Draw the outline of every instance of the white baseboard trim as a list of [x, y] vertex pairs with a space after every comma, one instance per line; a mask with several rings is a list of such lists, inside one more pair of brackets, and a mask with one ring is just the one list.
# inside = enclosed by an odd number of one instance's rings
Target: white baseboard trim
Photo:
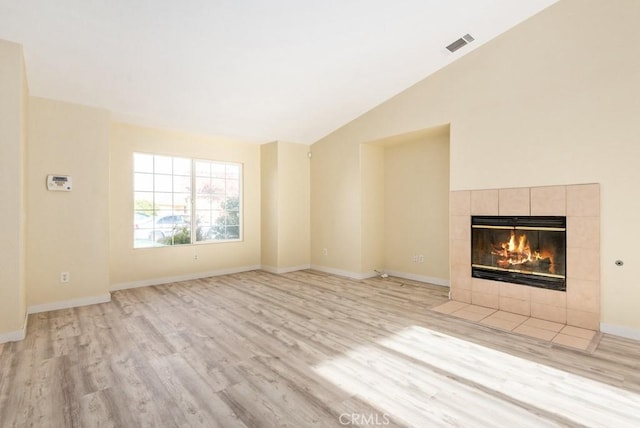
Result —
[[378, 275], [374, 272], [364, 274], [347, 271], [318, 265], [311, 265], [310, 268], [318, 271], [328, 273], [353, 279], [360, 280], [372, 277]]
[[96, 304], [107, 303], [111, 301], [111, 294], [109, 293], [99, 295], [80, 298], [64, 301], [60, 301], [30, 306], [26, 309], [28, 314], [32, 314], [57, 310], [91, 305]]
[[600, 323], [600, 332], [635, 340], [640, 340], [640, 330], [624, 326], [615, 325], [606, 323]]
[[244, 272], [261, 269], [262, 265], [254, 265], [251, 266], [223, 269], [212, 271], [203, 272], [167, 277], [156, 278], [129, 282], [112, 284], [111, 287], [111, 291], [115, 291], [120, 290], [171, 283], [204, 278]]
[[[390, 271], [384, 270], [383, 272], [391, 276], [437, 285], [448, 287], [450, 286], [450, 281], [446, 279], [425, 276], [397, 271]], [[328, 267], [316, 265], [311, 265], [309, 268], [323, 272], [359, 280], [371, 278], [379, 275], [373, 271], [366, 273], [356, 273]]]
[[23, 327], [19, 330], [11, 332], [4, 333], [0, 333], [0, 344], [10, 342], [14, 342], [24, 340], [26, 336], [27, 325], [28, 321], [28, 313], [29, 312], [25, 313], [25, 318], [23, 322]]
[[281, 274], [302, 270], [308, 269], [312, 266], [308, 264], [307, 265], [303, 265], [292, 267], [281, 268], [277, 268], [272, 266], [263, 265], [262, 264], [261, 269], [267, 272], [275, 274]]
[[450, 281], [446, 279], [432, 277], [415, 274], [396, 271], [383, 271], [388, 275], [406, 279], [437, 285], [446, 287], [450, 287]]

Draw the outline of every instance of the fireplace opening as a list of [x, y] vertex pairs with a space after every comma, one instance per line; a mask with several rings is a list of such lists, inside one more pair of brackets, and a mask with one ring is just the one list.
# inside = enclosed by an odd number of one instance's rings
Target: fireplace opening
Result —
[[473, 277], [526, 285], [562, 291], [566, 291], [566, 217], [552, 216], [472, 216], [471, 227], [471, 257]]

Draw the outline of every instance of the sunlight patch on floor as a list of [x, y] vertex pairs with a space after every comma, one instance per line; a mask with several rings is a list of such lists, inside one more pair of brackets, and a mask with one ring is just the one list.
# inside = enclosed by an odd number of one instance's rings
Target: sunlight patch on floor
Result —
[[[361, 347], [315, 366], [314, 370], [332, 383], [366, 401], [379, 410], [392, 416], [395, 420], [417, 426], [430, 422], [444, 424], [519, 426], [547, 425], [557, 419], [560, 423], [569, 421], [588, 426], [640, 426], [640, 395], [631, 392], [440, 333], [418, 326], [411, 326], [395, 335], [381, 340], [375, 345]], [[545, 413], [555, 415], [547, 419], [534, 414], [539, 410]], [[512, 403], [501, 397], [508, 396]], [[518, 404], [523, 403], [529, 412]]]

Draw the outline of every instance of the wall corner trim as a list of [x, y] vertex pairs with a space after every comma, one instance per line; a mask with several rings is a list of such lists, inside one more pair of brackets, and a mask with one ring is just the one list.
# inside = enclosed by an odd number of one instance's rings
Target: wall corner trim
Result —
[[308, 264], [304, 265], [290, 267], [279, 268], [262, 264], [261, 269], [269, 273], [278, 274], [282, 274], [297, 271], [303, 270], [312, 268], [311, 267], [311, 265]]
[[19, 330], [11, 332], [4, 333], [0, 333], [0, 344], [8, 342], [14, 342], [24, 340], [26, 336], [26, 334], [29, 312], [25, 313], [25, 318], [23, 323], [23, 327]]
[[445, 287], [450, 287], [450, 282], [448, 279], [438, 278], [409, 273], [402, 272], [396, 271], [385, 271], [388, 275], [405, 279], [407, 279]]
[[375, 272], [365, 273], [359, 273], [342, 270], [324, 266], [316, 265], [311, 265], [310, 268], [318, 271], [336, 275], [358, 280], [367, 279], [378, 275]]

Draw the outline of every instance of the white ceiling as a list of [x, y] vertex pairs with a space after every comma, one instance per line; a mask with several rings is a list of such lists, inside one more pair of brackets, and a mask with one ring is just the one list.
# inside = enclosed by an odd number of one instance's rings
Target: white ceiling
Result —
[[[310, 144], [546, 7], [557, 0], [118, 0], [0, 0], [0, 38], [23, 44], [31, 95], [110, 109], [114, 120], [257, 142], [277, 140]], [[477, 40], [452, 55], [444, 47], [468, 32]]]

